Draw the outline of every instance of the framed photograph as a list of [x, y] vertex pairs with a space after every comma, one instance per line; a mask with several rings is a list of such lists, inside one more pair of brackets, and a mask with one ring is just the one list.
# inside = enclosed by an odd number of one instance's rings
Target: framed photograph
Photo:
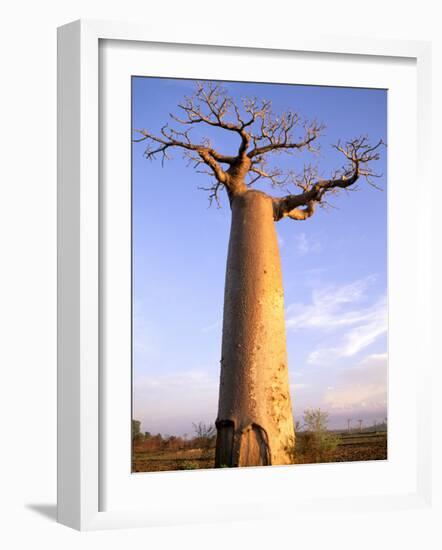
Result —
[[[132, 76], [132, 240], [133, 472], [374, 460], [387, 460], [387, 148], [387, 89], [377, 89], [271, 83], [210, 81]], [[160, 206], [165, 188], [186, 216], [168, 216]], [[342, 141], [338, 134], [347, 133], [358, 136]], [[377, 134], [375, 143], [367, 136]]]
[[290, 40], [270, 45], [253, 40], [235, 43], [189, 43], [186, 38], [126, 24], [80, 21], [59, 28], [59, 367], [58, 521], [79, 530], [289, 516], [332, 506], [338, 511], [425, 507], [430, 499], [429, 372], [432, 351], [428, 341], [431, 303], [429, 204], [415, 207], [416, 175], [427, 169], [429, 45], [425, 43], [347, 39]]

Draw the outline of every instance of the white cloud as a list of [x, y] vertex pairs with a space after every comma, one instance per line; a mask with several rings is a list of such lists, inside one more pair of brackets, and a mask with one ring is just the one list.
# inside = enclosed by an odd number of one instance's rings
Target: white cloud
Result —
[[168, 391], [174, 388], [178, 388], [184, 391], [194, 390], [197, 388], [202, 390], [207, 389], [212, 389], [216, 384], [215, 376], [211, 376], [208, 370], [193, 370], [182, 372], [173, 373], [165, 375], [158, 375], [140, 376], [137, 380], [136, 387], [138, 392], [142, 393], [153, 388]]
[[352, 357], [376, 341], [379, 337], [387, 332], [387, 315], [386, 298], [384, 296], [372, 306], [356, 312], [351, 312], [347, 319], [347, 324], [352, 325], [339, 339], [337, 345], [326, 346], [313, 351], [309, 356], [307, 361], [311, 364], [326, 364], [342, 357]]
[[295, 240], [296, 238], [296, 249], [299, 255], [304, 255], [311, 252], [320, 252], [322, 248], [320, 242], [316, 240], [311, 237], [307, 237], [306, 233], [302, 232], [300, 234], [296, 235]]
[[137, 376], [134, 381], [133, 406], [133, 416], [142, 422], [142, 430], [158, 433], [179, 434], [192, 433], [192, 423], [200, 421], [212, 424], [216, 418], [219, 380], [218, 367], [203, 369], [198, 369], [167, 374], [156, 374]]
[[355, 411], [382, 414], [386, 415], [387, 407], [387, 353], [369, 355], [353, 368], [348, 368], [343, 371], [334, 387], [327, 388], [324, 397], [324, 404], [327, 409], [334, 413]]
[[290, 383], [289, 387], [292, 392], [296, 390], [300, 390], [311, 387], [310, 386], [310, 384], [302, 383]]
[[201, 328], [201, 332], [206, 333], [212, 332], [216, 330], [220, 330], [222, 326], [222, 319], [219, 319], [213, 323], [207, 325]]
[[352, 325], [362, 320], [365, 314], [363, 310], [357, 310], [343, 311], [344, 307], [349, 304], [353, 304], [361, 301], [365, 296], [366, 291], [373, 277], [368, 277], [345, 285], [337, 286], [328, 286], [312, 290], [312, 304], [304, 304], [298, 303], [288, 306], [287, 311], [287, 328], [291, 329], [308, 328], [312, 328], [331, 329], [340, 326]]
[[142, 313], [139, 301], [135, 300], [134, 303], [133, 326], [133, 346], [134, 352], [144, 357], [155, 356], [158, 354], [159, 347], [158, 336], [158, 331], [154, 324], [150, 323]]
[[[328, 343], [324, 343], [321, 347], [311, 352], [307, 361], [311, 364], [326, 364], [332, 362], [341, 357], [350, 357], [358, 353], [374, 342], [387, 331], [387, 305], [385, 296], [381, 297], [373, 304], [367, 304], [367, 290], [375, 278], [371, 276], [340, 286], [329, 286], [313, 290], [312, 302], [308, 304], [293, 304], [287, 308], [287, 328], [292, 330], [311, 329], [332, 335]], [[336, 334], [340, 328], [341, 332]]]

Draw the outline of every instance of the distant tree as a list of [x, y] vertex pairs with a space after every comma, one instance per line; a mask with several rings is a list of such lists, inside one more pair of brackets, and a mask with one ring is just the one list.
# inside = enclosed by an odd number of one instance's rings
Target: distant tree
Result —
[[163, 438], [162, 437], [160, 433], [159, 433], [152, 438], [151, 437], [149, 441], [152, 441], [153, 445], [153, 449], [151, 450], [160, 450], [163, 448], [164, 444]]
[[216, 434], [216, 429], [214, 425], [212, 424], [207, 425], [203, 422], [199, 422], [198, 424], [193, 423], [194, 430], [197, 438], [200, 439], [212, 439]]
[[171, 451], [175, 451], [179, 450], [182, 445], [182, 439], [176, 436], [170, 436], [167, 441], [166, 444], [168, 450]]
[[141, 422], [137, 420], [132, 419], [132, 439], [134, 440], [138, 440], [142, 438], [142, 435], [140, 431]]
[[377, 433], [379, 431], [384, 432], [382, 431], [387, 431], [387, 418], [384, 418], [383, 421], [382, 421], [378, 423], [376, 421], [376, 429]]
[[210, 448], [214, 446], [216, 437], [216, 427], [212, 424], [207, 425], [203, 422], [199, 422], [198, 424], [193, 423], [193, 425], [196, 436], [194, 439], [194, 445], [204, 450], [206, 455], [210, 449]]

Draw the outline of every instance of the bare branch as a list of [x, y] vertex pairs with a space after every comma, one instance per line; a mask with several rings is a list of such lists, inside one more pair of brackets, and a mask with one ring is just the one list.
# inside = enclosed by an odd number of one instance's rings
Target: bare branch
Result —
[[306, 122], [302, 123], [304, 135], [296, 139], [292, 131], [301, 124], [300, 117], [296, 113], [289, 111], [283, 113], [281, 117], [275, 117], [268, 110], [262, 118], [258, 134], [252, 136], [254, 147], [248, 154], [249, 158], [253, 158], [271, 152], [280, 152], [284, 151], [289, 153], [306, 148], [311, 151], [315, 151], [313, 143], [322, 133], [324, 126], [315, 122]]
[[[274, 187], [288, 187], [293, 184], [303, 192], [274, 199], [276, 221], [286, 216], [298, 220], [309, 218], [314, 213], [316, 204], [323, 206], [328, 204], [323, 196], [335, 193], [341, 189], [355, 189], [357, 180], [364, 178], [370, 186], [380, 188], [372, 181], [380, 176], [372, 170], [371, 162], [379, 160], [379, 151], [382, 141], [372, 146], [365, 135], [342, 144], [338, 142], [334, 147], [345, 157], [345, 165], [326, 179], [321, 179], [315, 166], [307, 165], [299, 175], [290, 170], [284, 171], [278, 167], [268, 166], [273, 153], [283, 153], [292, 154], [301, 149], [316, 153], [318, 140], [325, 126], [315, 121], [304, 121], [296, 112], [289, 110], [278, 116], [271, 111], [271, 102], [254, 97], [235, 102], [219, 83], [196, 83], [195, 94], [186, 97], [179, 105], [180, 114], [171, 113], [170, 117], [178, 126], [166, 124], [156, 135], [145, 129], [133, 130], [136, 134], [133, 142], [146, 142], [145, 157], [151, 160], [161, 156], [161, 163], [170, 158], [171, 151], [175, 148], [182, 150], [185, 158], [200, 173], [208, 174], [215, 177], [215, 185], [205, 189], [210, 192], [210, 200], [218, 200], [218, 191], [225, 188], [231, 201], [235, 195], [245, 192], [247, 188], [264, 179]], [[239, 146], [233, 155], [223, 154], [215, 148], [207, 137], [194, 142], [192, 130], [198, 125], [223, 129], [239, 136]]]
[[290, 211], [287, 215], [289, 218], [297, 220], [306, 220], [314, 214], [316, 206], [316, 201], [310, 201], [305, 208], [295, 208]]
[[372, 146], [366, 137], [360, 137], [347, 142], [343, 145], [339, 143], [334, 147], [345, 156], [348, 162], [342, 169], [335, 172], [332, 178], [315, 180], [317, 173], [316, 168], [306, 167], [302, 176], [296, 180], [296, 184], [303, 189], [303, 193], [288, 195], [284, 197], [274, 199], [274, 212], [276, 222], [286, 216], [298, 220], [307, 218], [314, 214], [316, 204], [325, 203], [324, 198], [326, 194], [335, 193], [341, 189], [347, 189], [354, 185], [359, 178], [364, 177], [370, 185], [374, 185], [370, 178], [379, 177], [368, 164], [380, 158], [380, 147], [384, 144], [382, 140]]
[[[254, 148], [247, 153], [250, 158], [270, 152], [284, 150], [288, 152], [298, 149], [307, 148], [313, 151], [313, 142], [321, 133], [323, 126], [315, 122], [302, 122], [298, 114], [290, 110], [277, 117], [271, 111], [271, 102], [254, 98], [242, 98], [242, 113], [240, 108], [219, 84], [207, 83], [197, 83], [197, 89], [193, 96], [186, 96], [184, 101], [178, 105], [183, 113], [181, 117], [170, 113], [171, 118], [180, 124], [185, 125], [205, 124], [213, 127], [217, 127], [237, 133], [242, 138], [237, 155], [238, 159], [247, 152], [252, 141]], [[304, 135], [297, 140], [292, 133], [298, 126], [302, 128]]]
[[225, 183], [227, 180], [226, 172], [221, 168], [219, 162], [227, 162], [228, 158], [220, 154], [207, 145], [201, 144], [193, 144], [190, 140], [188, 132], [181, 132], [171, 129], [166, 125], [161, 130], [161, 137], [153, 134], [145, 130], [133, 130], [139, 133], [144, 137], [133, 141], [139, 142], [148, 140], [148, 144], [144, 153], [145, 157], [150, 160], [155, 159], [158, 154], [162, 154], [162, 163], [169, 158], [168, 152], [171, 148], [176, 147], [195, 152], [200, 158], [204, 162], [211, 168], [214, 175], [221, 183]]
[[[205, 84], [197, 83], [197, 89], [194, 96], [186, 97], [184, 102], [177, 106], [184, 112], [184, 119], [171, 114], [172, 119], [184, 125], [189, 125], [202, 123], [212, 126], [235, 132], [241, 137], [241, 143], [238, 152], [239, 155], [243, 154], [248, 148], [250, 141], [250, 136], [245, 130], [246, 127], [253, 123], [257, 115], [252, 111], [250, 120], [243, 121], [239, 108], [220, 85], [209, 83]], [[235, 123], [228, 119], [235, 118]]]
[[208, 187], [198, 187], [198, 189], [203, 190], [209, 192], [208, 199], [209, 197], [209, 206], [211, 206], [214, 200], [216, 202], [217, 208], [221, 208], [221, 205], [219, 197], [219, 192], [222, 188], [223, 186], [220, 182], [216, 181], [212, 186]]
[[290, 174], [285, 174], [280, 168], [275, 168], [269, 171], [266, 171], [258, 165], [252, 165], [249, 170], [248, 174], [250, 178], [248, 185], [252, 185], [261, 178], [269, 180], [272, 186], [281, 186], [286, 184], [290, 178]]

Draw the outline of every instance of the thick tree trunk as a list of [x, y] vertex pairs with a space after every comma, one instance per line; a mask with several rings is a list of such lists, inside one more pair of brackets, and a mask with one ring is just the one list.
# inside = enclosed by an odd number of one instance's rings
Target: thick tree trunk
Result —
[[283, 291], [279, 251], [274, 222], [272, 198], [258, 191], [249, 191], [234, 198], [232, 202], [232, 221], [227, 264], [225, 295], [219, 405], [217, 423], [216, 466], [245, 466], [287, 464], [291, 462], [287, 447], [294, 444], [294, 429], [289, 387], [286, 346]]

